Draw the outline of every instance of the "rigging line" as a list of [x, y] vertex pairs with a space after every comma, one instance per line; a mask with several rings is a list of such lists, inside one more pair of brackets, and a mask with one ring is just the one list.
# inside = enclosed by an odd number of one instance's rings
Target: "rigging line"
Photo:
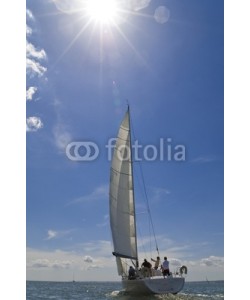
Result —
[[142, 246], [145, 258], [146, 256], [146, 251], [143, 238], [141, 231], [139, 226], [136, 228], [138, 228], [139, 234], [141, 241]]
[[[156, 238], [154, 227], [150, 210], [148, 197], [147, 194], [145, 182], [142, 169], [141, 163], [142, 162], [138, 161], [141, 175], [142, 179], [144, 193], [145, 195], [147, 207], [147, 209], [149, 216], [150, 221], [153, 233], [156, 247], [156, 251], [160, 257], [159, 250]], [[135, 141], [136, 138], [135, 137], [134, 128], [132, 123], [132, 119], [130, 116], [131, 130]]]
[[142, 178], [143, 186], [146, 199], [147, 208], [149, 216], [149, 218], [151, 225], [152, 229], [155, 242], [157, 252], [159, 256], [160, 256], [157, 242], [154, 228], [152, 217], [150, 210], [148, 197], [147, 194], [145, 182], [142, 170], [141, 164], [139, 164]]
[[150, 254], [152, 258], [152, 248], [154, 245], [153, 244], [152, 237], [151, 228], [150, 219], [148, 223], [150, 224], [148, 224], [149, 228], [150, 238]]

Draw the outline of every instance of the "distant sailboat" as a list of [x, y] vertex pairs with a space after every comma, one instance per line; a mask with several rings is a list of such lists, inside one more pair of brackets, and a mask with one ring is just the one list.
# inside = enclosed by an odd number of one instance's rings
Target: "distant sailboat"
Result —
[[[122, 278], [122, 284], [126, 292], [141, 294], [164, 294], [168, 293], [177, 294], [183, 288], [185, 280], [183, 273], [187, 274], [187, 268], [183, 265], [179, 271], [164, 278], [160, 271], [154, 272], [147, 277], [139, 270], [139, 262], [137, 242], [136, 221], [134, 194], [133, 167], [132, 162], [131, 140], [130, 119], [129, 106], [127, 111], [120, 126], [114, 150], [110, 172], [110, 191], [109, 195], [110, 215], [110, 223], [112, 235], [114, 250], [113, 254], [116, 258], [118, 273]], [[126, 259], [130, 259], [135, 269], [135, 277], [131, 281], [128, 274]]]

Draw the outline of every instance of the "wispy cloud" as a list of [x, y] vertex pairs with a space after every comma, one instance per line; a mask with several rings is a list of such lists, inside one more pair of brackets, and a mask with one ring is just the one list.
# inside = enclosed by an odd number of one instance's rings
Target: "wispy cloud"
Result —
[[[31, 78], [35, 77], [36, 76], [40, 77], [47, 71], [46, 67], [42, 65], [42, 61], [44, 61], [47, 57], [46, 53], [44, 49], [39, 49], [31, 43], [28, 41], [26, 41], [26, 69], [27, 75]], [[26, 11], [27, 21], [32, 21], [32, 25], [33, 27], [35, 23], [35, 19], [32, 13], [28, 8]], [[31, 36], [32, 32], [33, 32], [32, 27], [27, 24], [26, 27], [26, 31], [27, 37]]]
[[37, 76], [41, 77], [47, 70], [47, 68], [43, 66], [38, 62], [34, 60], [27, 58], [26, 60], [26, 64], [27, 76], [28, 74], [31, 78], [37, 75]]
[[98, 227], [104, 227], [108, 225], [109, 223], [109, 215], [104, 215], [103, 220], [103, 222], [102, 223], [98, 223], [97, 226]]
[[48, 240], [56, 238], [58, 234], [57, 232], [52, 230], [48, 230], [48, 234], [47, 232], [48, 235], [46, 239]]
[[81, 203], [88, 201], [95, 201], [103, 199], [108, 197], [108, 190], [109, 188], [107, 184], [103, 184], [105, 185], [101, 185], [95, 188], [90, 194], [79, 197], [69, 202], [68, 205], [70, 204], [74, 204]]
[[26, 44], [26, 53], [27, 57], [32, 58], [39, 59], [37, 60], [42, 60], [46, 59], [47, 56], [45, 50], [43, 49], [38, 50], [34, 45], [27, 41]]
[[[141, 237], [142, 236], [138, 237], [138, 242], [137, 242], [139, 250], [142, 251], [146, 251], [146, 249], [150, 249], [152, 248], [152, 244], [154, 244], [154, 237], [152, 236], [145, 236]], [[174, 243], [174, 241], [170, 239], [165, 236], [161, 235], [156, 235], [156, 239], [159, 247], [159, 249], [168, 249], [168, 253], [170, 248], [171, 247], [172, 247]]]
[[33, 268], [31, 267], [38, 268], [46, 268], [50, 266], [50, 263], [48, 259], [38, 259], [36, 260], [35, 260], [28, 264], [28, 267]]
[[171, 266], [175, 266], [178, 267], [179, 265], [179, 268], [182, 264], [182, 261], [180, 259], [172, 258], [168, 261], [170, 261]]
[[50, 240], [58, 238], [61, 238], [71, 233], [74, 230], [54, 230], [50, 229], [49, 231], [48, 229], [47, 236], [45, 239], [46, 240]]
[[72, 266], [72, 262], [70, 261], [61, 260], [57, 260], [51, 261], [47, 259], [37, 259], [28, 264], [28, 267], [31, 268], [44, 268], [61, 269], [68, 269]]
[[[167, 201], [169, 198], [169, 196], [171, 193], [168, 189], [159, 187], [148, 187], [148, 195], [151, 203], [156, 203], [162, 201]], [[143, 194], [143, 196], [136, 204], [136, 209], [137, 215], [143, 214], [147, 213], [147, 204], [145, 196]]]
[[69, 132], [64, 125], [60, 122], [59, 122], [54, 126], [53, 130], [54, 140], [56, 146], [59, 150], [64, 152], [66, 147], [71, 140], [72, 138]]
[[26, 26], [26, 35], [28, 36], [32, 35], [32, 28], [27, 25]]
[[[35, 77], [41, 78], [48, 69], [40, 63], [45, 60], [47, 56], [44, 49], [37, 49], [33, 44], [26, 40], [26, 66], [27, 82], [29, 86], [29, 80]], [[29, 116], [26, 120], [26, 132], [35, 132], [44, 127], [41, 118], [34, 116]], [[31, 101], [37, 91], [37, 87], [32, 84], [26, 92], [26, 101]], [[30, 9], [26, 9], [26, 17], [27, 21], [31, 21], [33, 27], [35, 23], [35, 19]], [[26, 23], [26, 31], [27, 37], [31, 36], [33, 31], [31, 27]]]
[[51, 269], [67, 269], [74, 265], [74, 261], [76, 256], [71, 253], [59, 250], [47, 251], [38, 250], [29, 248], [27, 248], [27, 269], [37, 269], [37, 270], [46, 268]]
[[34, 21], [35, 19], [32, 12], [30, 11], [32, 10], [26, 9], [26, 14], [27, 20], [31, 20]]
[[[27, 248], [27, 270], [29, 278], [40, 278], [39, 275], [45, 269], [52, 272], [57, 269], [65, 270], [62, 276], [68, 277], [68, 271], [65, 271], [69, 268], [78, 272], [83, 279], [89, 279], [92, 275], [83, 271], [90, 270], [101, 269], [105, 268], [105, 270], [112, 268], [112, 269], [116, 270], [115, 261], [112, 256], [111, 251], [111, 244], [109, 241], [101, 240], [90, 241], [90, 242], [79, 245], [76, 245], [72, 248], [79, 249], [77, 252], [73, 250], [68, 251], [62, 250], [53, 250], [45, 251], [37, 249]], [[114, 275], [117, 272], [112, 272], [114, 273], [109, 276], [102, 275], [94, 274], [94, 278], [99, 280], [105, 278], [115, 279]], [[50, 273], [46, 273], [48, 277]], [[56, 273], [52, 273], [56, 276]]]
[[223, 267], [224, 265], [224, 259], [223, 257], [213, 256], [208, 256], [210, 257], [201, 259], [200, 264], [201, 266], [205, 266], [212, 267], [210, 266]]
[[40, 118], [39, 117], [31, 116], [33, 117], [28, 117], [26, 120], [26, 131], [29, 132], [35, 132], [40, 129], [43, 128], [43, 124]]
[[151, 188], [151, 190], [152, 195], [151, 198], [154, 202], [162, 200], [166, 200], [168, 196], [170, 193], [170, 191], [168, 189], [159, 187], [155, 187]]
[[81, 249], [86, 253], [90, 253], [96, 257], [101, 257], [110, 256], [112, 249], [111, 242], [106, 240], [94, 240], [96, 241], [91, 241], [81, 244]]
[[31, 101], [33, 98], [33, 97], [37, 90], [37, 87], [31, 86], [31, 88], [30, 86], [26, 92], [26, 99], [27, 101]]

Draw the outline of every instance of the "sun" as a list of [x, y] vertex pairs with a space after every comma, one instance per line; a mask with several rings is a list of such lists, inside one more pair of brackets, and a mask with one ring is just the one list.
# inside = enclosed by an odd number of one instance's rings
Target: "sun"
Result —
[[87, 13], [91, 19], [97, 22], [102, 24], [106, 24], [114, 22], [116, 17], [118, 16], [118, 8], [116, 2], [116, 0], [88, 0], [86, 4], [86, 7]]

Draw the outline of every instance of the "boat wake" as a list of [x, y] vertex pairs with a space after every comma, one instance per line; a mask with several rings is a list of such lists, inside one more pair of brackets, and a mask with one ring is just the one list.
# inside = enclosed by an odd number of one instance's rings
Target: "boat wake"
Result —
[[[115, 298], [118, 300], [130, 300], [134, 299], [133, 294], [130, 293], [124, 290], [119, 290], [121, 291], [114, 291], [109, 294], [110, 297]], [[163, 298], [159, 298], [158, 295], [140, 295], [140, 300], [149, 300], [156, 299], [154, 300], [161, 299], [165, 299]], [[132, 295], [132, 299], [131, 297]]]
[[[166, 294], [158, 295], [160, 294], [150, 295], [140, 295], [140, 300], [211, 300], [225, 299], [223, 295], [217, 295], [197, 294], [193, 294], [179, 293], [178, 295]], [[135, 298], [131, 298], [131, 294], [128, 292], [124, 290], [120, 290], [119, 292], [118, 290], [110, 293], [108, 296], [118, 300], [132, 300]]]

